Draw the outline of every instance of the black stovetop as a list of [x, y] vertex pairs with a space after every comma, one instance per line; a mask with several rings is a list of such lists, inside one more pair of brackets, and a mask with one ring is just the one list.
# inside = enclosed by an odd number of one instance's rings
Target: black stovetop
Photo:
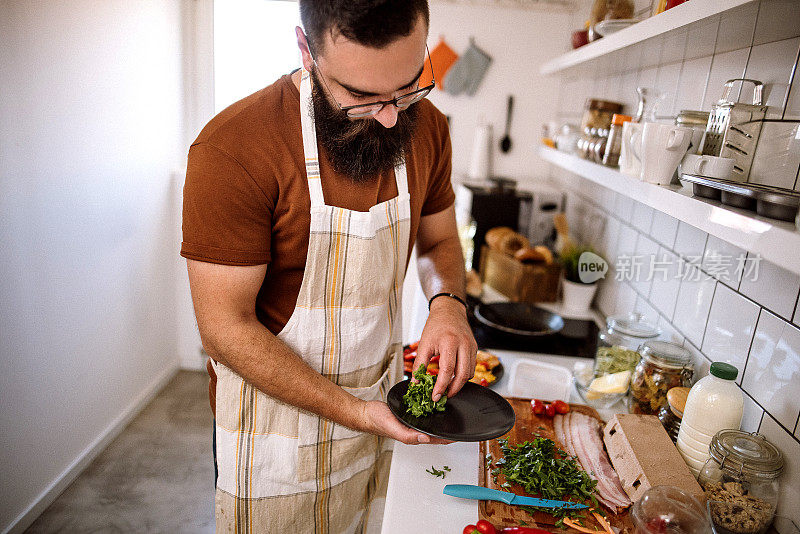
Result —
[[564, 327], [560, 332], [547, 336], [530, 338], [501, 332], [482, 324], [470, 313], [469, 321], [479, 348], [486, 349], [498, 349], [577, 357], [594, 358], [597, 346], [597, 337], [599, 330], [595, 322], [590, 320], [572, 319], [564, 318]]

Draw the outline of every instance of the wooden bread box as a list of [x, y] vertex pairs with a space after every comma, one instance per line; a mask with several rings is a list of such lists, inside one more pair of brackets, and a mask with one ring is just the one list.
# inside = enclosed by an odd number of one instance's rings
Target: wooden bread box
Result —
[[534, 303], [539, 302], [556, 302], [558, 294], [561, 266], [555, 262], [548, 264], [544, 263], [526, 264], [504, 253], [483, 245], [481, 252], [481, 256], [479, 272], [482, 281], [514, 302]]
[[604, 431], [604, 440], [611, 462], [619, 477], [625, 491], [633, 502], [637, 501], [650, 487], [661, 485], [676, 486], [704, 502], [704, 494], [673, 442], [657, 417], [653, 415], [629, 414], [616, 414], [606, 425]]

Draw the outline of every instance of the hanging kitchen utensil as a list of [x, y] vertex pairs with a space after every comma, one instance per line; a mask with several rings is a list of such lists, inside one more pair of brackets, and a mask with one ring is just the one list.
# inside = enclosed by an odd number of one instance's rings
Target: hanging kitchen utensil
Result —
[[470, 44], [466, 51], [462, 54], [448, 72], [444, 80], [444, 87], [445, 91], [454, 96], [465, 92], [468, 96], [474, 96], [492, 60], [490, 56], [476, 45], [473, 38], [470, 38]]
[[510, 131], [512, 114], [514, 98], [513, 95], [509, 95], [507, 105], [507, 114], [505, 130], [504, 136], [501, 140], [500, 145], [501, 151], [506, 154], [511, 149], [512, 143], [510, 136]]
[[[728, 80], [725, 84], [722, 98], [713, 105], [701, 144], [700, 154], [724, 157], [735, 159], [732, 177], [733, 181], [746, 182], [749, 176], [755, 150], [768, 106], [764, 105], [762, 99], [763, 83], [757, 80], [740, 78]], [[754, 84], [752, 104], [743, 104], [730, 100], [733, 84], [738, 81]]]
[[[451, 49], [445, 41], [443, 36], [440, 36], [439, 42], [430, 52], [430, 62], [425, 62], [422, 75], [420, 78], [419, 86], [424, 87], [430, 84], [432, 79], [436, 78], [436, 87], [440, 90], [444, 90], [444, 80], [447, 73], [453, 65], [458, 59], [458, 54]], [[431, 63], [435, 72], [431, 72]]]

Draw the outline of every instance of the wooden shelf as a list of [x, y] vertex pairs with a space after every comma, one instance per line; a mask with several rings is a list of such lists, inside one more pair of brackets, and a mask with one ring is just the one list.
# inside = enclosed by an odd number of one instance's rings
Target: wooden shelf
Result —
[[754, 213], [725, 206], [716, 201], [693, 197], [690, 187], [656, 185], [644, 182], [608, 167], [590, 162], [579, 157], [542, 146], [539, 150], [539, 157], [575, 174], [662, 212], [754, 254], [760, 254], [762, 258], [796, 274], [800, 274], [800, 231], [791, 223], [758, 216]]
[[540, 66], [540, 73], [547, 75], [562, 71], [665, 33], [727, 11], [755, 0], [691, 0], [662, 13], [644, 20], [632, 26], [564, 54]]

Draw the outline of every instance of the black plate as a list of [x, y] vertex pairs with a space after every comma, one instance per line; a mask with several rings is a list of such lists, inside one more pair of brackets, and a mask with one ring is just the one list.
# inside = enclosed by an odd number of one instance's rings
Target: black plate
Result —
[[480, 304], [475, 307], [474, 314], [477, 320], [485, 325], [502, 332], [529, 337], [539, 337], [558, 333], [564, 326], [564, 321], [561, 316], [526, 303], [501, 302], [488, 304]]
[[449, 440], [472, 442], [488, 440], [501, 436], [509, 431], [514, 425], [515, 415], [512, 407], [503, 397], [486, 387], [467, 382], [455, 396], [448, 399], [443, 412], [436, 412], [426, 417], [415, 417], [407, 413], [403, 399], [411, 380], [402, 380], [391, 388], [387, 397], [387, 402], [393, 414], [409, 427], [432, 436]]

